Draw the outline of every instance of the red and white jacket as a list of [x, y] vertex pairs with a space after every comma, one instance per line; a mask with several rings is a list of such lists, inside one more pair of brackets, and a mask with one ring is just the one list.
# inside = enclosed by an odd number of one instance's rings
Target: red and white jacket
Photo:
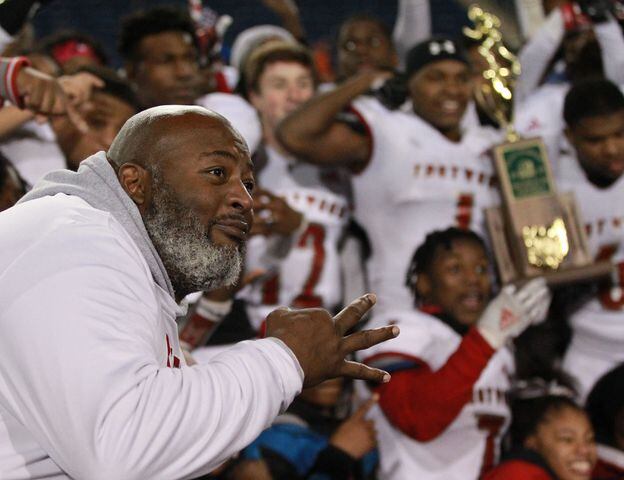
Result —
[[377, 388], [380, 395], [379, 405], [370, 412], [376, 423], [381, 459], [381, 479], [399, 479], [410, 478], [444, 480], [478, 478], [495, 464], [498, 458], [500, 440], [509, 422], [510, 414], [505, 395], [510, 386], [510, 378], [514, 370], [513, 357], [507, 347], [495, 351], [476, 329], [472, 328], [462, 337], [438, 318], [417, 310], [391, 311], [373, 318], [371, 328], [394, 323], [401, 329], [401, 336], [366, 350], [361, 357], [366, 364], [389, 370], [392, 374], [392, 381]]

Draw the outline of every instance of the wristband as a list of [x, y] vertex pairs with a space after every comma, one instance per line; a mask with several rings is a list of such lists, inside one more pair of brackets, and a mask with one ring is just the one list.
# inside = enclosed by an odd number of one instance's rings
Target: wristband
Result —
[[17, 78], [20, 71], [23, 67], [30, 66], [30, 62], [27, 58], [22, 56], [23, 57], [4, 58], [0, 59], [0, 98], [6, 99], [12, 103], [20, 109], [24, 108], [23, 96], [19, 92], [17, 86]]

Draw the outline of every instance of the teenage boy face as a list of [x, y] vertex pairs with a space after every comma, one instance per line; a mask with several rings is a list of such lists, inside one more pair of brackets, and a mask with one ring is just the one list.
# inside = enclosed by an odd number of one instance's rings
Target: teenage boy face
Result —
[[265, 126], [274, 129], [283, 118], [313, 96], [315, 89], [314, 79], [310, 68], [299, 63], [278, 61], [267, 65], [261, 75], [258, 84], [258, 91], [251, 91], [250, 100], [259, 113]]

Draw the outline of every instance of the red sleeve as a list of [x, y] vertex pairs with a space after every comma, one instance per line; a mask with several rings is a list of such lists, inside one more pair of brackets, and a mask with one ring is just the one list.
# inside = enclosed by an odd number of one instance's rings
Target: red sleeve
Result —
[[380, 396], [379, 405], [391, 423], [407, 435], [419, 441], [428, 441], [437, 437], [452, 423], [466, 403], [471, 400], [473, 387], [495, 351], [480, 334], [476, 329], [472, 328], [463, 338], [458, 348], [449, 358], [445, 365], [435, 372], [422, 360], [417, 367], [399, 371], [392, 374], [392, 380], [387, 384], [381, 385], [378, 389]]
[[531, 463], [520, 460], [511, 460], [501, 464], [496, 468], [492, 470], [483, 477], [483, 480], [553, 480], [549, 473], [539, 466]]

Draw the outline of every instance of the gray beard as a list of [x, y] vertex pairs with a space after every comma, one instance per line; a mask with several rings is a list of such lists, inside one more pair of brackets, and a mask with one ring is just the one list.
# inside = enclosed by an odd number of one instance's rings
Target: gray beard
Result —
[[192, 210], [181, 205], [175, 195], [161, 179], [159, 174], [156, 170], [153, 174], [153, 203], [143, 219], [146, 229], [164, 265], [176, 294], [183, 295], [197, 291], [208, 291], [235, 284], [239, 277], [242, 267], [244, 255], [244, 247], [214, 245], [210, 238], [209, 234], [214, 221], [208, 227], [204, 227], [199, 218]]

